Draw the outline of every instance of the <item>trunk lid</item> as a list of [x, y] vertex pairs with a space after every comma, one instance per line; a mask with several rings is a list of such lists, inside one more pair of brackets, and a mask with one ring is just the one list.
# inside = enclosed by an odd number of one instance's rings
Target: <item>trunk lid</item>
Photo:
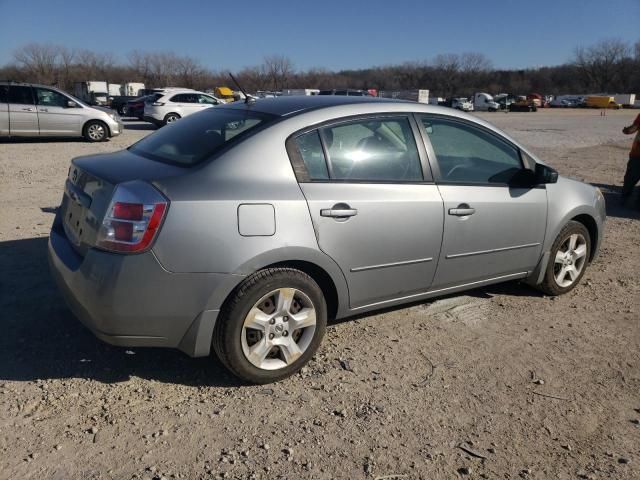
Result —
[[60, 217], [66, 235], [76, 252], [84, 256], [89, 248], [95, 245], [97, 235], [110, 203], [114, 189], [118, 184], [134, 180], [142, 180], [151, 183], [155, 180], [181, 174], [185, 169], [149, 160], [125, 150], [119, 152], [81, 157], [72, 160], [65, 186], [60, 211]]

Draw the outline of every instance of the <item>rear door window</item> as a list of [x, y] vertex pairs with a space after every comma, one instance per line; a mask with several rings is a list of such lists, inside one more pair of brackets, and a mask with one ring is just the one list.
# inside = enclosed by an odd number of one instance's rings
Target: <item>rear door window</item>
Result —
[[0, 85], [0, 103], [7, 103], [8, 101], [8, 86], [6, 85]]
[[31, 87], [10, 85], [9, 88], [8, 103], [15, 104], [21, 104], [34, 105], [34, 100], [33, 95]]
[[332, 179], [346, 181], [410, 182], [423, 181], [421, 162], [408, 117], [382, 119], [368, 119], [322, 128], [321, 132], [332, 174]]

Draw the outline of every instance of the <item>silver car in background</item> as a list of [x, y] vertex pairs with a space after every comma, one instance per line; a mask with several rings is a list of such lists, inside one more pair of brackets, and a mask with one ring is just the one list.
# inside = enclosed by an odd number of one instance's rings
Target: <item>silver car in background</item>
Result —
[[118, 115], [112, 110], [93, 107], [55, 87], [41, 85], [11, 82], [0, 82], [0, 138], [5, 137], [83, 137], [90, 142], [99, 142], [122, 133], [124, 127]]
[[574, 289], [598, 251], [605, 221], [604, 196], [595, 187], [560, 176], [523, 147], [485, 121], [456, 110], [401, 101], [342, 96], [311, 96], [265, 99], [247, 103], [238, 102], [209, 109], [155, 132], [124, 151], [73, 159], [49, 242], [49, 259], [53, 274], [72, 311], [100, 338], [114, 345], [175, 347], [192, 356], [208, 356], [212, 347], [225, 365], [245, 381], [260, 383], [276, 381], [297, 372], [311, 357], [321, 342], [328, 318], [339, 318], [509, 280], [522, 280], [554, 296]]

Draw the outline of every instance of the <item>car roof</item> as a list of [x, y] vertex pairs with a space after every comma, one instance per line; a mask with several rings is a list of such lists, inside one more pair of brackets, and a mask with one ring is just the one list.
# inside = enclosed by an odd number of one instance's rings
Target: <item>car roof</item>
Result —
[[244, 109], [248, 108], [257, 111], [278, 116], [287, 116], [308, 111], [345, 105], [360, 104], [365, 104], [410, 103], [416, 103], [392, 99], [385, 99], [373, 97], [344, 96], [336, 95], [325, 96], [317, 95], [305, 96], [299, 95], [270, 98], [257, 99], [254, 103], [246, 103], [243, 101], [239, 101], [224, 105], [224, 108]]

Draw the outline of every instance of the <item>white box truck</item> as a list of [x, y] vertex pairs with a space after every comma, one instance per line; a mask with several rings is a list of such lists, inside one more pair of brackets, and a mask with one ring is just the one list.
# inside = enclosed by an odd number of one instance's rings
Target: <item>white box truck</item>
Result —
[[624, 107], [633, 107], [635, 103], [636, 99], [636, 94], [616, 94], [614, 95], [613, 95], [615, 103], [620, 104]]
[[144, 83], [136, 82], [132, 82], [128, 83], [124, 83], [121, 91], [121, 95], [125, 96], [138, 97], [144, 95], [145, 85]]
[[119, 96], [121, 95], [121, 91], [122, 85], [120, 84], [115, 84], [109, 83], [108, 86], [108, 95], [111, 96]]
[[108, 101], [108, 85], [106, 81], [88, 81], [84, 82], [76, 82], [74, 85], [74, 95], [84, 101], [91, 105], [107, 105]]

